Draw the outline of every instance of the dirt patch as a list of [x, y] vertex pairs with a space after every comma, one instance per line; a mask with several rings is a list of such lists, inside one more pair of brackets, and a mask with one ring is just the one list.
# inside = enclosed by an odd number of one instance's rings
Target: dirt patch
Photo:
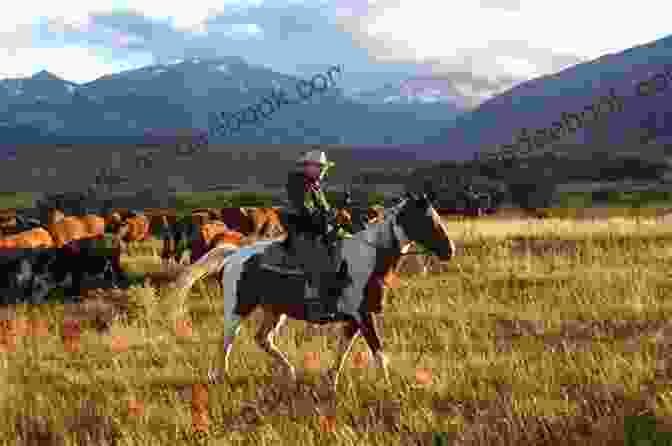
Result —
[[82, 297], [82, 301], [78, 303], [69, 303], [65, 305], [64, 310], [66, 317], [84, 322], [85, 326], [89, 326], [99, 333], [105, 333], [109, 331], [113, 323], [123, 319], [126, 323], [131, 322], [139, 316], [138, 306], [130, 299], [128, 290], [118, 289], [89, 289]]
[[[256, 391], [256, 399], [252, 401], [242, 401], [240, 410], [226, 414], [218, 424], [217, 430], [224, 430], [228, 432], [235, 430], [246, 432], [253, 431], [264, 423], [264, 417], [285, 416], [296, 420], [305, 417], [335, 417], [337, 413], [337, 400], [336, 395], [328, 384], [331, 378], [323, 374], [317, 385], [309, 384], [304, 376], [298, 376], [297, 382], [293, 383], [286, 379], [275, 378], [267, 383], [258, 385]], [[340, 421], [350, 426], [356, 432], [383, 432], [388, 431], [401, 432], [401, 410], [402, 402], [398, 400], [386, 400], [370, 399], [362, 403], [357, 415], [347, 415]]]
[[[241, 409], [233, 412], [224, 407], [224, 417], [217, 421], [217, 431], [228, 432], [235, 430], [243, 432], [247, 432], [255, 430], [266, 422], [264, 417], [285, 416], [295, 419], [320, 415], [334, 415], [336, 408], [336, 396], [328, 384], [329, 378], [324, 376], [321, 383], [317, 385], [310, 384], [302, 374], [298, 373], [296, 383], [286, 378], [276, 377], [257, 380], [256, 389], [256, 398], [252, 401], [245, 400], [240, 402]], [[231, 381], [232, 386], [244, 385], [246, 381]]]
[[493, 334], [498, 350], [510, 350], [515, 341], [524, 337], [534, 337], [541, 340], [550, 347], [559, 347], [566, 350], [580, 349], [580, 344], [585, 344], [605, 339], [617, 341], [629, 340], [639, 349], [637, 341], [643, 337], [653, 337], [659, 344], [672, 344], [672, 322], [661, 320], [597, 320], [587, 321], [571, 320], [563, 321], [560, 325], [545, 329], [543, 321], [536, 320], [496, 319]]
[[145, 273], [145, 279], [147, 284], [154, 287], [159, 288], [165, 287], [172, 282], [176, 280], [180, 273], [186, 269], [186, 266], [178, 266], [173, 267], [169, 270], [149, 272]]
[[467, 422], [467, 428], [456, 437], [457, 444], [466, 445], [546, 445], [565, 444], [578, 445], [593, 444], [598, 445], [623, 444], [626, 433], [624, 420], [626, 416], [641, 416], [653, 413], [650, 402], [647, 398], [635, 399], [627, 397], [621, 386], [569, 385], [564, 386], [559, 396], [576, 403], [578, 407], [575, 415], [550, 417], [521, 416], [514, 408], [512, 395], [504, 385], [499, 389], [495, 398], [488, 400], [459, 400], [448, 397], [434, 397], [432, 410], [436, 413], [445, 416], [461, 415]]
[[[78, 410], [77, 414], [66, 419], [66, 431], [75, 437], [77, 445], [86, 445], [90, 444], [103, 445], [113, 445], [118, 444], [119, 434], [119, 429], [110, 417], [100, 414], [94, 401], [84, 401]], [[56, 431], [54, 423], [43, 416], [18, 416], [15, 423], [16, 435], [21, 444], [30, 445], [34, 444], [54, 446], [65, 446], [66, 442], [64, 434]]]

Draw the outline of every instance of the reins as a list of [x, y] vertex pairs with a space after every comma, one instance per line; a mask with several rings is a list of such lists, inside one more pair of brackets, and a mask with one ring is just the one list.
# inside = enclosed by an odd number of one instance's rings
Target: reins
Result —
[[[423, 251], [414, 251], [403, 253], [405, 252], [400, 252], [399, 256], [414, 255], [433, 255], [433, 254], [430, 250], [427, 250]], [[376, 245], [365, 240], [358, 239], [359, 242], [377, 249], [381, 249], [381, 247], [377, 246]], [[416, 242], [411, 242], [414, 243]]]
[[[400, 252], [399, 256], [416, 255], [434, 255], [432, 251], [426, 249], [423, 251], [417, 251], [405, 252]], [[376, 249], [383, 249], [375, 244], [362, 239], [354, 237], [360, 232], [353, 234], [351, 238], [354, 239], [356, 238], [360, 243], [370, 246]], [[345, 225], [335, 225], [335, 228], [339, 227], [343, 228]], [[415, 244], [417, 243], [411, 240], [411, 243]], [[383, 224], [382, 222], [378, 224]]]

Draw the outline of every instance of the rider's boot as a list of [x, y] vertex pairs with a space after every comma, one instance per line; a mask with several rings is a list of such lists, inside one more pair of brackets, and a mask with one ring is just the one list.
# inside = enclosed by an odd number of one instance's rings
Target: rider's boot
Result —
[[296, 235], [292, 231], [288, 231], [286, 239], [280, 243], [284, 252], [284, 258], [282, 263], [287, 264], [291, 263], [291, 259], [296, 259], [296, 254], [295, 243], [294, 243]]
[[313, 322], [317, 322], [333, 320], [337, 311], [335, 301], [328, 291], [323, 285], [321, 277], [314, 277], [307, 282], [306, 299], [306, 312], [305, 316], [307, 321]]

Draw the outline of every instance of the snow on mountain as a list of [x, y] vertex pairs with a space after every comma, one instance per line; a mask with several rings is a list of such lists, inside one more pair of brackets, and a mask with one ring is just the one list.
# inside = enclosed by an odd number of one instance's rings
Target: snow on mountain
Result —
[[434, 78], [425, 76], [421, 77], [409, 78], [397, 84], [388, 83], [379, 88], [366, 90], [354, 89], [349, 92], [348, 96], [356, 101], [369, 104], [418, 104], [439, 103], [448, 104], [460, 109], [471, 108], [472, 100], [461, 93], [459, 89], [455, 87], [451, 81], [438, 77]]
[[[23, 127], [11, 133], [20, 141], [25, 141], [26, 135], [51, 135], [54, 141], [64, 141], [71, 137], [89, 142], [108, 141], [110, 137], [143, 139], [143, 128], [169, 129], [183, 128], [210, 129], [209, 114], [225, 112], [232, 113], [270, 96], [273, 90], [285, 90], [291, 100], [296, 97], [296, 85], [300, 78], [277, 72], [265, 67], [247, 64], [243, 58], [233, 56], [208, 59], [196, 58], [158, 64], [101, 76], [96, 80], [79, 85], [59, 78], [47, 72], [41, 72], [29, 78], [0, 81], [0, 121]], [[321, 94], [315, 94], [300, 105], [285, 105], [257, 126], [246, 125], [236, 134], [224, 136], [212, 135], [213, 141], [223, 138], [232, 143], [307, 143], [379, 145], [419, 143], [461, 112], [438, 87], [427, 88], [410, 100], [399, 93], [399, 88], [388, 88], [378, 103], [366, 104], [344, 96], [340, 84]], [[22, 94], [16, 97], [11, 95], [20, 89]], [[383, 99], [395, 94], [399, 98]]]
[[215, 68], [216, 70], [227, 74], [231, 74], [231, 71], [228, 65], [226, 64], [222, 64], [220, 65], [219, 65]]

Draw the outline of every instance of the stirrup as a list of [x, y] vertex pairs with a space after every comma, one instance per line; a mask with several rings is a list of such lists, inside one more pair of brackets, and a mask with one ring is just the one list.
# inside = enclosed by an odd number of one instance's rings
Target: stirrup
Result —
[[336, 313], [335, 309], [331, 308], [329, 304], [320, 299], [313, 299], [315, 300], [310, 300], [304, 303], [305, 307], [305, 316], [308, 321], [324, 321], [333, 319], [335, 317]]
[[305, 295], [305, 299], [312, 301], [318, 301], [319, 303], [320, 295], [320, 290], [317, 288], [307, 284]]

